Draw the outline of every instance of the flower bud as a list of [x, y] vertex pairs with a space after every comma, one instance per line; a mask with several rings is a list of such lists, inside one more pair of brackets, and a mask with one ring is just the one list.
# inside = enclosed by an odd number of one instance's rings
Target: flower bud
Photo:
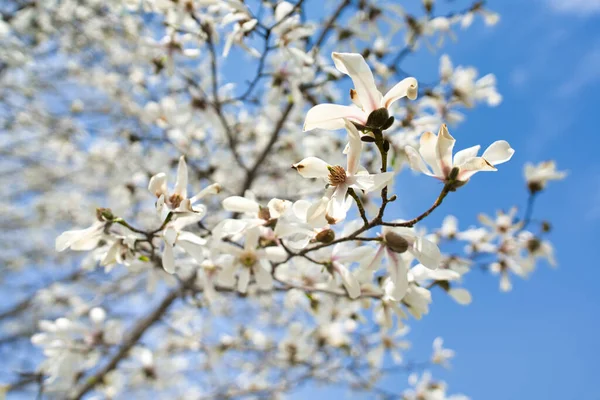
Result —
[[382, 125], [381, 129], [384, 130], [389, 129], [393, 124], [395, 120], [396, 119], [392, 116], [390, 116], [386, 122]]
[[97, 208], [96, 211], [96, 216], [99, 221], [103, 222], [107, 221], [111, 221], [115, 219], [115, 217], [112, 212], [113, 211], [109, 208]]
[[389, 114], [387, 108], [380, 108], [373, 111], [368, 117], [367, 122], [367, 126], [371, 128], [377, 129], [381, 129], [387, 122], [389, 118]]
[[326, 243], [331, 243], [335, 238], [335, 233], [333, 230], [329, 229], [325, 229], [317, 234], [315, 238], [318, 242], [328, 244]]
[[397, 253], [403, 253], [407, 251], [409, 247], [409, 242], [403, 237], [393, 232], [389, 232], [385, 235], [384, 239], [388, 248], [393, 251]]

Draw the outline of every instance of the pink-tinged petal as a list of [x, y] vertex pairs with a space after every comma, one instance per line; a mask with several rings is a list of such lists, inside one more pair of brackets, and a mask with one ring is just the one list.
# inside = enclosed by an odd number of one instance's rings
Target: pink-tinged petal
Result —
[[265, 260], [260, 260], [259, 264], [255, 264], [252, 268], [256, 282], [259, 288], [263, 290], [268, 290], [272, 289], [273, 285], [273, 280], [272, 276], [270, 272], [270, 267], [269, 263]]
[[438, 137], [431, 132], [426, 132], [421, 135], [420, 140], [420, 144], [419, 151], [424, 161], [429, 165], [433, 172], [434, 176], [438, 177], [443, 178], [443, 175], [439, 167], [437, 156], [437, 145]]
[[345, 128], [344, 118], [362, 125], [366, 124], [367, 116], [362, 110], [354, 106], [348, 106], [332, 104], [320, 104], [311, 108], [307, 113], [303, 130], [308, 131], [317, 128], [328, 130], [335, 130]]
[[360, 157], [362, 149], [362, 142], [360, 138], [360, 135], [356, 127], [349, 121], [345, 119], [345, 127], [347, 131], [349, 142], [348, 146], [347, 163], [347, 171], [352, 175], [356, 173], [358, 169], [360, 162]]
[[227, 198], [222, 201], [222, 205], [225, 210], [233, 212], [239, 212], [255, 214], [259, 213], [259, 204], [254, 200], [239, 196], [232, 196]]
[[349, 180], [353, 181], [351, 186], [358, 189], [368, 192], [378, 190], [386, 186], [393, 180], [394, 176], [394, 172], [385, 172], [387, 173], [371, 174], [362, 174], [356, 175]]
[[350, 298], [355, 299], [359, 297], [361, 293], [360, 285], [358, 281], [354, 275], [342, 264], [337, 262], [333, 262], [333, 267], [336, 272], [340, 275], [343, 284], [347, 291]]
[[388, 108], [397, 100], [402, 98], [407, 97], [411, 100], [415, 100], [417, 98], [418, 90], [418, 83], [416, 79], [412, 77], [404, 79], [389, 90], [383, 98], [383, 107]]
[[394, 287], [391, 294], [398, 302], [405, 296], [409, 286], [408, 279], [408, 270], [406, 265], [401, 256], [388, 249], [387, 248], [388, 262], [388, 271]]
[[240, 271], [238, 278], [237, 289], [240, 293], [246, 293], [250, 278], [250, 269], [246, 267], [243, 267]]
[[371, 70], [361, 54], [355, 53], [337, 53], [333, 52], [332, 57], [336, 68], [341, 72], [349, 75], [353, 82], [359, 101], [367, 115], [381, 106], [382, 100], [382, 95], [377, 89]]
[[180, 156], [177, 173], [177, 178], [174, 190], [174, 194], [181, 196], [183, 198], [187, 198], [188, 171], [184, 156]]
[[374, 271], [378, 270], [381, 265], [385, 250], [385, 246], [381, 245], [382, 246], [379, 246], [377, 251], [375, 255], [371, 261], [367, 263], [363, 264], [361, 264], [361, 267], [363, 267], [368, 271]]
[[495, 166], [509, 161], [512, 157], [515, 151], [510, 147], [509, 143], [503, 140], [501, 140], [493, 143], [486, 149], [482, 156], [486, 161]]
[[480, 145], [476, 145], [462, 150], [457, 152], [454, 156], [454, 158], [453, 165], [458, 166], [462, 164], [469, 159], [476, 157], [479, 151], [480, 147]]
[[455, 143], [455, 139], [451, 136], [445, 124], [442, 124], [439, 130], [438, 135], [436, 147], [436, 151], [437, 155], [438, 165], [443, 175], [447, 177], [452, 169], [453, 166], [452, 161], [452, 156], [453, 148]]
[[153, 176], [152, 176], [149, 182], [148, 190], [157, 197], [168, 194], [167, 193], [166, 173], [159, 173]]
[[326, 162], [316, 157], [308, 157], [297, 163], [292, 165], [292, 166], [302, 177], [307, 178], [321, 178], [325, 179], [329, 176], [329, 171], [328, 167], [331, 166]]
[[421, 263], [424, 267], [431, 269], [437, 269], [441, 263], [442, 257], [441, 253], [437, 245], [427, 239], [421, 237], [417, 237], [411, 249], [411, 251], [415, 256]]
[[476, 157], [468, 160], [464, 163], [462, 165], [458, 166], [460, 170], [456, 180], [462, 181], [466, 181], [472, 177], [476, 172], [483, 171], [496, 171], [497, 169], [482, 157]]
[[326, 218], [334, 223], [336, 223], [344, 219], [345, 219], [347, 213], [346, 202], [346, 198], [348, 187], [347, 185], [343, 184], [337, 186], [331, 198], [327, 204], [326, 214]]
[[166, 241], [165, 240], [165, 244], [162, 256], [162, 264], [163, 268], [166, 272], [170, 274], [174, 274], [175, 270], [174, 255], [172, 244], [171, 244]]
[[426, 175], [430, 176], [434, 176], [430, 171], [420, 154], [417, 151], [417, 150], [410, 146], [405, 146], [404, 151], [408, 158], [410, 167], [413, 171], [420, 172]]

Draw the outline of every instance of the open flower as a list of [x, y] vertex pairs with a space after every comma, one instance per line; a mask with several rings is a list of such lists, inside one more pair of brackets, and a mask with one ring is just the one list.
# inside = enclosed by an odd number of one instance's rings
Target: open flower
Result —
[[[344, 119], [347, 119], [355, 123], [366, 126], [371, 113], [376, 110], [383, 109], [387, 111], [396, 100], [405, 97], [414, 100], [417, 96], [418, 84], [415, 78], [406, 78], [397, 84], [383, 96], [376, 87], [373, 75], [362, 55], [355, 53], [333, 53], [332, 56], [335, 66], [339, 71], [351, 77], [354, 87], [350, 93], [354, 105], [347, 106], [332, 104], [324, 104], [316, 105], [308, 111], [304, 126], [305, 131], [317, 128], [332, 130], [340, 129], [345, 126]], [[386, 123], [386, 117], [382, 122]]]
[[193, 204], [207, 195], [218, 193], [221, 189], [220, 184], [213, 184], [207, 187], [191, 198], [188, 198], [187, 188], [188, 182], [188, 171], [184, 156], [180, 156], [177, 173], [177, 179], [173, 191], [170, 193], [167, 188], [166, 174], [161, 172], [151, 177], [148, 187], [148, 190], [158, 198], [156, 205], [157, 211], [163, 220], [166, 216], [164, 211], [171, 210], [180, 213], [196, 213], [205, 214], [206, 210], [203, 205], [192, 208]]
[[441, 264], [441, 254], [439, 249], [436, 244], [416, 234], [413, 229], [404, 227], [391, 228], [383, 226], [381, 236], [381, 244], [374, 257], [370, 263], [365, 267], [368, 270], [373, 270], [378, 268], [384, 256], [387, 258], [387, 267], [390, 279], [393, 285], [393, 289], [391, 294], [398, 302], [404, 297], [408, 289], [409, 284], [408, 277], [408, 268], [411, 260], [406, 260], [402, 257], [407, 253], [417, 258], [426, 268], [435, 269]]
[[444, 123], [440, 128], [437, 136], [430, 132], [424, 133], [421, 137], [419, 151], [410, 146], [405, 146], [405, 151], [409, 159], [411, 169], [439, 179], [447, 183], [466, 183], [478, 171], [496, 171], [495, 165], [509, 161], [514, 153], [508, 142], [502, 140], [492, 143], [485, 151], [481, 157], [477, 156], [480, 146], [475, 146], [459, 151], [452, 157], [455, 140], [449, 133]]
[[529, 189], [532, 194], [543, 190], [545, 187], [548, 181], [555, 180], [561, 180], [565, 178], [568, 172], [564, 171], [557, 171], [555, 162], [551, 160], [542, 162], [537, 165], [530, 163], [525, 164], [524, 171], [525, 178]]
[[327, 181], [335, 189], [327, 205], [326, 214], [327, 220], [331, 223], [336, 223], [345, 218], [350, 204], [347, 200], [348, 189], [351, 188], [362, 190], [366, 192], [374, 191], [387, 185], [393, 178], [393, 172], [388, 172], [376, 174], [370, 174], [359, 166], [362, 143], [357, 128], [350, 122], [345, 119], [345, 124], [348, 134], [349, 140], [349, 144], [347, 156], [347, 165], [346, 169], [339, 165], [333, 166], [322, 160], [316, 157], [308, 157], [292, 166], [305, 178], [321, 178]]

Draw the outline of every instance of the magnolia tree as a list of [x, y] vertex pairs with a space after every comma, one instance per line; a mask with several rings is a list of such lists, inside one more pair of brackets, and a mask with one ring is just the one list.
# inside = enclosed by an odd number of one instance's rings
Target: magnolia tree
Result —
[[[479, 268], [498, 276], [500, 290], [509, 291], [513, 277], [529, 277], [541, 257], [554, 264], [549, 222], [532, 219], [533, 201], [549, 181], [565, 177], [550, 161], [524, 168], [527, 205], [520, 214], [507, 198], [507, 212], [479, 216], [481, 227], [462, 227], [442, 201], [487, 177], [483, 174], [510, 160], [515, 150], [501, 138], [480, 137], [488, 149], [460, 146], [464, 110], [501, 103], [492, 74], [481, 77], [473, 67], [457, 66], [441, 50], [446, 39], [458, 40], [476, 19], [493, 26], [499, 19], [482, 1], [462, 4], [424, 0], [408, 5], [367, 0], [298, 1], [180, 0], [16, 0], [0, 5], [0, 94], [1, 152], [2, 290], [1, 335], [3, 393], [65, 399], [157, 396], [170, 399], [281, 398], [305, 384], [343, 386], [371, 397], [410, 399], [467, 399], [452, 392], [429, 372], [448, 365], [454, 354], [437, 337], [432, 352], [412, 361], [402, 357], [409, 345], [408, 326], [428, 313], [434, 297], [448, 296], [463, 306], [473, 301], [461, 277]], [[393, 202], [410, 195], [410, 188], [394, 189], [394, 180], [412, 169], [426, 179], [439, 181], [439, 196], [422, 205], [422, 213], [399, 219]], [[403, 70], [403, 61], [418, 50], [440, 70], [436, 81], [419, 85], [419, 72]], [[383, 388], [380, 380], [391, 374], [406, 374], [395, 386]], [[427, 223], [430, 214], [446, 215], [440, 228]]]

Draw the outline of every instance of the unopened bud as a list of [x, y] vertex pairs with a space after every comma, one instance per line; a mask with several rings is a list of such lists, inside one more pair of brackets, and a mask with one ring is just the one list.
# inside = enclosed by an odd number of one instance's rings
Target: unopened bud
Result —
[[335, 233], [333, 230], [329, 229], [325, 229], [317, 234], [315, 238], [318, 242], [328, 244], [326, 243], [331, 243], [335, 238]]
[[403, 253], [407, 251], [409, 247], [408, 241], [403, 237], [393, 232], [389, 232], [385, 235], [384, 239], [388, 248], [397, 253]]
[[542, 232], [549, 232], [553, 229], [552, 228], [551, 224], [547, 221], [543, 221], [541, 227]]
[[370, 113], [367, 120], [367, 126], [371, 128], [379, 129], [383, 127], [387, 122], [389, 118], [389, 114], [387, 108], [380, 108]]
[[543, 190], [543, 186], [542, 184], [538, 182], [533, 181], [528, 183], [528, 188], [531, 194], [535, 194]]
[[383, 130], [389, 129], [393, 124], [395, 120], [396, 119], [392, 116], [390, 116], [386, 122], [385, 122], [381, 128]]
[[113, 211], [109, 208], [97, 208], [96, 211], [96, 216], [99, 221], [103, 222], [107, 221], [111, 221], [115, 219], [115, 217], [112, 212]]

